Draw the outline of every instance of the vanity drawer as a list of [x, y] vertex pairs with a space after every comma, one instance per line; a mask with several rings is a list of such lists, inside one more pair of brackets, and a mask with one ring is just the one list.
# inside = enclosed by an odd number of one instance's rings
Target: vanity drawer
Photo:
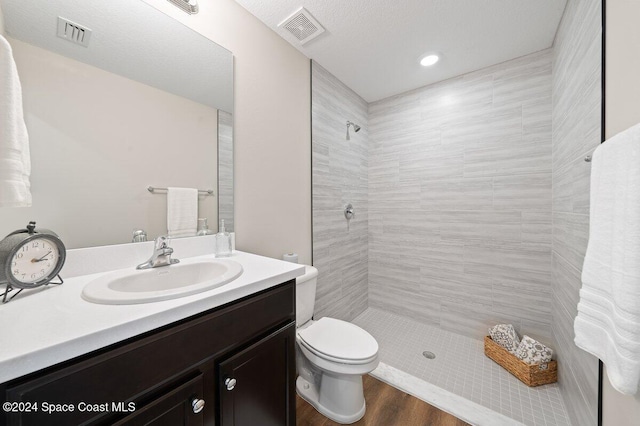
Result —
[[[232, 351], [250, 344], [277, 328], [295, 321], [295, 281], [291, 280], [281, 285], [214, 310], [147, 334], [48, 369], [40, 374], [36, 373], [25, 380], [19, 380], [3, 385], [6, 401], [16, 401], [61, 404], [73, 404], [77, 407], [79, 402], [98, 404], [117, 402], [136, 402], [136, 409], [141, 409], [151, 394], [157, 394], [184, 378], [201, 374], [213, 378], [212, 361]], [[50, 414], [40, 411], [33, 413], [9, 413], [6, 418], [8, 425], [79, 424], [104, 424], [125, 416], [121, 413], [76, 411], [58, 414]], [[210, 407], [215, 405], [215, 385], [204, 388], [204, 397]], [[209, 410], [204, 424], [213, 424], [216, 415]]]

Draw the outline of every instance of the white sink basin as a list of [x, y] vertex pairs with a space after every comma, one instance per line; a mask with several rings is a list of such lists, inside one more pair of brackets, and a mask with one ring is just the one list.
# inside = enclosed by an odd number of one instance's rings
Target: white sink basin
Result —
[[138, 270], [134, 268], [119, 270], [105, 274], [87, 284], [83, 289], [82, 296], [86, 301], [102, 304], [134, 304], [154, 302], [182, 297], [209, 290], [227, 284], [241, 275], [243, 271], [242, 265], [232, 260], [224, 259], [212, 259], [195, 261], [184, 260], [177, 264], [143, 270]]

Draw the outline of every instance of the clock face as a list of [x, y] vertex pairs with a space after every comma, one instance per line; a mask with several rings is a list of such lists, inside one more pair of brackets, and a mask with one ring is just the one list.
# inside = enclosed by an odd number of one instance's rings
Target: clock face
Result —
[[14, 279], [20, 282], [27, 284], [35, 283], [49, 277], [56, 267], [60, 259], [60, 254], [57, 245], [51, 240], [44, 237], [27, 241], [17, 249], [11, 261], [11, 274]]

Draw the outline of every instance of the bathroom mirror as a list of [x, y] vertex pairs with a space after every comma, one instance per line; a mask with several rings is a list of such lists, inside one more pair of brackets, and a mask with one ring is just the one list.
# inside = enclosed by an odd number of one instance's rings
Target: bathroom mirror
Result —
[[230, 52], [141, 0], [0, 0], [0, 17], [4, 15], [6, 36], [11, 45], [22, 84], [25, 118], [29, 133], [32, 168], [31, 180], [33, 201], [32, 208], [0, 208], [0, 238], [34, 220], [39, 226], [58, 233], [68, 248], [74, 248], [131, 242], [133, 230], [145, 229], [149, 240], [167, 233], [167, 191], [149, 192], [147, 188], [189, 187], [213, 191], [213, 195], [200, 195], [198, 217], [207, 217], [210, 230], [216, 232], [220, 217], [225, 219], [226, 230], [233, 230], [233, 59]]

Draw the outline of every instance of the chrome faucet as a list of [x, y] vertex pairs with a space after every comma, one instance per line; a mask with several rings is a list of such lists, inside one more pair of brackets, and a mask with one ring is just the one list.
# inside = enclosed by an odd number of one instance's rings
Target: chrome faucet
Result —
[[169, 238], [165, 236], [160, 236], [155, 240], [154, 247], [154, 252], [149, 260], [137, 266], [136, 269], [146, 269], [167, 266], [174, 264], [179, 263], [179, 259], [170, 259], [173, 252], [172, 248], [168, 246]]

